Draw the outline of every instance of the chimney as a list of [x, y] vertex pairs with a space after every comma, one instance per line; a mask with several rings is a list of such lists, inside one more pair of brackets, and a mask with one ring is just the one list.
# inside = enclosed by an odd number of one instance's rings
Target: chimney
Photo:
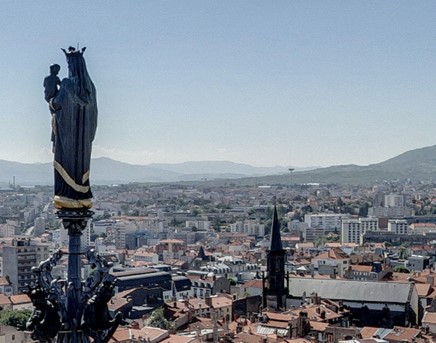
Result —
[[138, 330], [140, 329], [139, 324], [138, 322], [134, 321], [132, 321], [130, 325], [131, 329], [135, 329]]
[[254, 312], [252, 315], [251, 313], [250, 320], [253, 324], [254, 323], [257, 321], [257, 316]]
[[205, 297], [205, 304], [210, 307], [212, 308], [212, 298], [210, 296], [206, 296], [208, 297]]
[[429, 274], [428, 276], [427, 274], [427, 278], [426, 283], [432, 285], [430, 286], [434, 286], [434, 276], [433, 274]]
[[236, 329], [236, 333], [241, 333], [243, 331], [243, 327], [241, 323], [239, 322], [238, 321]]
[[305, 334], [305, 329], [308, 318], [308, 315], [306, 311], [300, 311], [299, 316], [299, 318], [297, 326], [297, 337], [303, 337]]
[[324, 319], [326, 318], [326, 312], [323, 310], [321, 313], [321, 318]]

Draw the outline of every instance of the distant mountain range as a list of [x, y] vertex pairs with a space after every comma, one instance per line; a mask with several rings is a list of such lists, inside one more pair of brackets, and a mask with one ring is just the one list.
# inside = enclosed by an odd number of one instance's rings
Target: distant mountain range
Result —
[[[91, 174], [91, 180], [93, 184], [115, 184], [135, 182], [167, 182], [190, 181], [204, 181], [214, 179], [232, 179], [289, 173], [288, 167], [277, 166], [271, 167], [256, 167], [246, 164], [236, 163], [225, 161], [210, 161], [188, 162], [172, 164], [162, 163], [156, 163], [145, 165], [135, 165], [121, 162], [105, 157], [92, 159]], [[51, 185], [53, 181], [52, 163], [38, 163], [32, 164], [15, 162], [0, 160], [0, 184], [7, 185], [15, 180], [16, 185], [32, 185], [36, 184]], [[311, 168], [298, 168], [295, 170], [306, 170]]]
[[[106, 157], [92, 159], [91, 178], [92, 184], [115, 184], [135, 182], [164, 182], [197, 181], [221, 183], [232, 178], [232, 183], [243, 184], [272, 184], [319, 183], [367, 184], [385, 180], [404, 179], [412, 179], [422, 181], [431, 181], [436, 180], [436, 145], [428, 147], [412, 150], [380, 163], [365, 166], [349, 165], [342, 165], [323, 168], [295, 168], [291, 175], [288, 167], [279, 166], [269, 167], [255, 167], [250, 165], [225, 161], [207, 161], [176, 163], [177, 164], [157, 163], [145, 165], [134, 165], [113, 160]], [[15, 179], [16, 184], [23, 185], [42, 184], [49, 185], [53, 183], [52, 163], [42, 163], [30, 164], [0, 160], [0, 184], [6, 185]]]
[[433, 146], [410, 150], [395, 157], [379, 163], [366, 166], [350, 165], [341, 165], [315, 169], [301, 172], [297, 171], [293, 172], [292, 176], [288, 175], [258, 177], [254, 180], [246, 179], [238, 180], [238, 183], [253, 184], [282, 184], [325, 183], [348, 184], [372, 184], [378, 182], [397, 180], [433, 181], [436, 181], [436, 145]]

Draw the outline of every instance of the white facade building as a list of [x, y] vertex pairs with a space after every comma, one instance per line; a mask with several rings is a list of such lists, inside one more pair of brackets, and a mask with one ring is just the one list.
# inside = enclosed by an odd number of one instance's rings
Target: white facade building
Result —
[[385, 195], [384, 199], [384, 203], [385, 207], [402, 207], [406, 206], [405, 201], [405, 196], [400, 194], [388, 194], [390, 195]]
[[211, 225], [211, 221], [201, 220], [188, 220], [190, 221], [185, 221], [185, 227], [188, 228], [196, 227], [198, 229], [202, 231], [207, 231], [210, 229]]
[[20, 227], [8, 224], [0, 224], [0, 237], [11, 237], [17, 235], [19, 235], [21, 231]]
[[366, 218], [359, 218], [359, 220], [363, 233], [367, 231], [378, 231], [379, 229], [378, 222], [378, 218], [373, 217], [370, 217]]
[[261, 237], [265, 235], [265, 228], [264, 224], [260, 224], [259, 222], [250, 220], [247, 220], [243, 221], [237, 221], [236, 223], [230, 224], [230, 229], [232, 233], [244, 233], [250, 236], [256, 236]]
[[397, 233], [398, 234], [408, 234], [408, 225], [407, 220], [399, 219], [395, 219], [397, 220], [389, 220], [388, 223], [388, 231]]
[[319, 228], [325, 231], [334, 231], [336, 228], [338, 231], [341, 226], [341, 222], [343, 219], [350, 218], [349, 214], [324, 213], [323, 213], [316, 214], [306, 214], [304, 220], [305, 224], [306, 222], [309, 228]]
[[352, 243], [361, 244], [361, 236], [367, 231], [376, 231], [379, 229], [378, 224], [378, 219], [373, 217], [368, 218], [350, 219], [343, 219], [341, 226], [341, 239], [342, 243]]
[[[408, 206], [408, 197], [403, 194], [391, 194], [387, 195], [384, 195], [384, 199], [383, 206], [380, 204], [380, 200], [375, 201], [375, 206], [368, 209], [368, 215], [376, 217], [400, 218], [413, 215], [413, 208], [410, 206]], [[378, 198], [382, 197], [380, 195]]]
[[341, 242], [344, 243], [355, 243], [359, 244], [360, 240], [360, 236], [362, 233], [360, 221], [357, 219], [346, 219], [342, 221], [341, 228]]

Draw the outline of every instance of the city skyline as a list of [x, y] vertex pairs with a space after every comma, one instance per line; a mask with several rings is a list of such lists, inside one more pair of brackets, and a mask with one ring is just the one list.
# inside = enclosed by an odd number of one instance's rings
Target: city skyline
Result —
[[92, 157], [106, 156], [130, 164], [173, 163], [188, 161], [223, 160], [259, 166], [323, 166], [345, 164], [365, 165], [380, 162], [409, 150], [434, 145], [436, 97], [436, 49], [432, 43], [436, 37], [436, 4], [429, 2], [346, 2], [340, 1], [316, 2], [237, 2], [170, 1], [152, 2], [107, 3], [102, 1], [65, 3], [46, 1], [42, 3], [14, 2], [3, 4], [0, 19], [2, 31], [0, 69], [0, 122], [2, 127], [0, 159], [23, 162], [47, 162], [52, 159], [50, 137], [50, 116], [43, 94], [42, 82], [51, 63], [61, 64], [60, 78], [66, 77], [66, 61], [60, 49], [73, 45], [87, 46], [86, 57], [89, 71], [98, 89], [99, 125]]

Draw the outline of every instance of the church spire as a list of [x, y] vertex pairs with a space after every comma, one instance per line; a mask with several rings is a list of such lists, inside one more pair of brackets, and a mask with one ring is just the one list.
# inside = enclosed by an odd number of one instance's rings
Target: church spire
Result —
[[286, 250], [283, 249], [280, 231], [280, 223], [278, 219], [277, 209], [274, 205], [273, 220], [272, 219], [271, 237], [269, 249], [267, 251], [267, 278], [263, 280], [266, 284], [263, 289], [263, 309], [270, 306], [279, 310], [280, 310], [286, 307], [286, 298], [288, 295], [288, 289], [285, 285], [285, 280], [286, 276], [285, 271]]
[[280, 230], [280, 224], [278, 218], [277, 210], [276, 206], [274, 206], [273, 217], [271, 231], [270, 247], [269, 248], [270, 251], [280, 251], [283, 249], [282, 244]]

